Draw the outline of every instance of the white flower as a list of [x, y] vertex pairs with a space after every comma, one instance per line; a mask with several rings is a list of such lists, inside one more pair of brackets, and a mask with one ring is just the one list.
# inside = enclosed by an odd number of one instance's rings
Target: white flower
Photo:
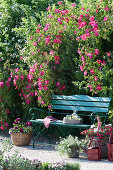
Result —
[[95, 127], [94, 123], [92, 126], [91, 124], [91, 128], [95, 128]]

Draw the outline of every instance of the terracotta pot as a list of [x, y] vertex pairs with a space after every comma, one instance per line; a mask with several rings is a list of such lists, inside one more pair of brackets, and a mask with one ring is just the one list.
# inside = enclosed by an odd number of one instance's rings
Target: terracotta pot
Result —
[[15, 133], [13, 134], [12, 132], [11, 136], [11, 139], [14, 144], [14, 145], [19, 146], [24, 146], [29, 145], [31, 140], [32, 134], [32, 132], [28, 133]]

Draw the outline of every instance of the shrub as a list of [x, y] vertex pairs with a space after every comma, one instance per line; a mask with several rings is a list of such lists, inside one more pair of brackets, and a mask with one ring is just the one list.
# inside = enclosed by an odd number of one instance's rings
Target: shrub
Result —
[[71, 155], [73, 149], [79, 151], [81, 144], [81, 143], [78, 138], [77, 136], [75, 137], [70, 135], [66, 138], [61, 139], [61, 140], [58, 144], [56, 148], [62, 156], [62, 154], [67, 154], [68, 156], [72, 156]]

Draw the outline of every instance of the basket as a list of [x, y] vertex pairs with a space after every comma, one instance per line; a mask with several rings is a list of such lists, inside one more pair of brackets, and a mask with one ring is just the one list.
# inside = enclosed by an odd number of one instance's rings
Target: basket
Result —
[[111, 143], [111, 135], [109, 138], [109, 143], [107, 144], [108, 150], [108, 161], [113, 161], [113, 143]]
[[11, 139], [14, 144], [14, 145], [19, 146], [24, 146], [29, 145], [31, 140], [32, 134], [32, 132], [28, 133], [17, 133], [13, 134], [12, 132], [11, 137]]
[[81, 121], [80, 120], [70, 119], [69, 119], [66, 117], [63, 118], [63, 123], [66, 124], [81, 124]]
[[[90, 140], [92, 141], [90, 142], [87, 154], [88, 154], [88, 160], [95, 161], [100, 161], [101, 159], [101, 152], [100, 145], [98, 141], [99, 140], [92, 139], [94, 140]], [[94, 142], [95, 141], [98, 145], [98, 147], [91, 147], [92, 142]]]

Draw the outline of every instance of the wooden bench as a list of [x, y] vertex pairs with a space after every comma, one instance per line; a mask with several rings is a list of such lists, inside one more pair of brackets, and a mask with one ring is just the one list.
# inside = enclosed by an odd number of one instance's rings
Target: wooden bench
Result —
[[[52, 107], [50, 112], [50, 110], [46, 111], [38, 108], [32, 108], [29, 110], [29, 114], [32, 115], [32, 119], [30, 120], [28, 120], [39, 127], [37, 136], [34, 138], [33, 143], [33, 148], [35, 142], [38, 138], [47, 128], [44, 126], [43, 119], [40, 119], [39, 114], [39, 113], [44, 112], [46, 112], [46, 116], [51, 115], [54, 117], [54, 115], [64, 115], [63, 118], [66, 115], [72, 114], [74, 110], [75, 111], [76, 111], [79, 116], [83, 118], [83, 123], [81, 124], [65, 124], [64, 125], [63, 120], [52, 122], [50, 124], [49, 128], [52, 126], [59, 128], [62, 133], [64, 136], [65, 138], [65, 134], [63, 130], [64, 127], [69, 128], [77, 128], [80, 130], [86, 129], [90, 128], [91, 124], [95, 123], [96, 117], [97, 115], [101, 117], [100, 118], [104, 119], [104, 121], [103, 123], [105, 124], [109, 109], [111, 98], [105, 97], [92, 97], [85, 95], [74, 95], [70, 96], [60, 95], [53, 95], [52, 97], [51, 104]], [[38, 114], [35, 114], [36, 109], [38, 112]], [[85, 122], [84, 124], [84, 120], [86, 118]], [[43, 128], [40, 127], [43, 126]], [[90, 118], [90, 122], [89, 120]]]

